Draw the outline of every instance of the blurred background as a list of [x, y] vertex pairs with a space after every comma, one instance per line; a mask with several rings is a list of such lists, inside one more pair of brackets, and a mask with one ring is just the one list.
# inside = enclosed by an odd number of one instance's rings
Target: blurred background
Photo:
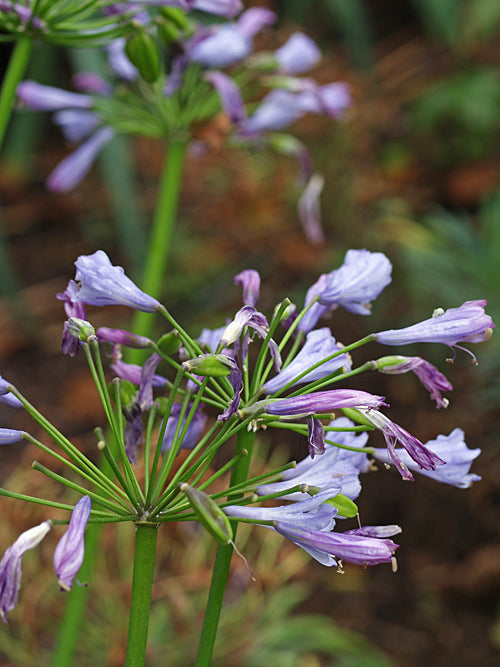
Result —
[[[311, 150], [317, 170], [325, 176], [322, 206], [326, 243], [319, 248], [306, 243], [296, 213], [295, 164], [269, 154], [225, 149], [216, 125], [198, 128], [212, 150], [188, 160], [164, 301], [195, 335], [204, 326], [220, 326], [240, 303], [239, 289], [232, 289], [232, 276], [244, 268], [257, 268], [263, 280], [260, 308], [266, 313], [285, 295], [301, 305], [306, 289], [322, 273], [339, 266], [348, 247], [384, 251], [394, 264], [393, 283], [377, 300], [369, 319], [336, 311], [331, 322], [334, 335], [345, 344], [375, 330], [404, 326], [430, 316], [434, 307], [456, 307], [466, 300], [488, 298], [488, 313], [500, 320], [500, 3], [496, 0], [285, 0], [252, 3], [271, 7], [280, 14], [278, 29], [262, 36], [262, 46], [273, 49], [299, 28], [319, 43], [325, 58], [314, 74], [319, 81], [344, 80], [350, 83], [354, 102], [341, 122], [308, 116], [295, 132]], [[359, 506], [364, 524], [399, 523], [403, 528], [396, 575], [383, 565], [366, 570], [348, 564], [343, 575], [323, 567], [267, 531], [241, 530], [238, 542], [258, 580], [252, 584], [242, 562], [235, 558], [214, 664], [259, 666], [374, 665], [497, 665], [500, 642], [500, 545], [498, 537], [500, 345], [497, 336], [476, 350], [480, 366], [460, 352], [452, 366], [445, 365], [447, 349], [420, 345], [409, 352], [423, 355], [445, 372], [454, 386], [447, 411], [437, 411], [414, 377], [370, 377], [355, 386], [387, 396], [394, 420], [424, 441], [458, 427], [465, 429], [467, 445], [484, 450], [472, 469], [484, 479], [466, 491], [418, 478], [414, 484], [403, 483], [396, 472], [382, 470], [366, 478]], [[53, 296], [65, 288], [77, 256], [102, 248], [133, 277], [141, 265], [165, 147], [147, 139], [117, 140], [75, 192], [64, 195], [48, 193], [43, 182], [68, 149], [46, 114], [16, 114], [0, 163], [0, 213], [5, 234], [0, 247], [0, 362], [2, 375], [17, 385], [64, 433], [90, 452], [95, 445], [92, 430], [104, 417], [83, 359], [67, 359], [59, 352], [64, 309]], [[152, 613], [149, 665], [191, 665], [213, 559], [213, 543], [181, 524], [163, 532]], [[130, 570], [130, 528], [106, 530], [97, 572], [93, 574], [84, 639], [76, 665], [123, 665]], [[21, 602], [0, 632], [0, 665], [48, 665], [65, 601], [51, 578], [51, 543], [46, 543], [37, 554], [26, 554]], [[2, 449], [1, 485], [48, 498], [63, 493], [30, 469], [35, 452], [23, 445]], [[62, 88], [93, 54], [56, 51], [40, 44], [28, 77]], [[46, 517], [41, 509], [2, 498], [0, 532], [2, 550], [23, 530]], [[260, 457], [277, 463], [305, 455], [302, 441], [264, 435], [259, 444]], [[128, 326], [128, 311], [90, 311], [94, 325]], [[32, 429], [25, 416], [0, 407], [1, 426]], [[5, 67], [10, 47], [2, 43], [0, 53]]]

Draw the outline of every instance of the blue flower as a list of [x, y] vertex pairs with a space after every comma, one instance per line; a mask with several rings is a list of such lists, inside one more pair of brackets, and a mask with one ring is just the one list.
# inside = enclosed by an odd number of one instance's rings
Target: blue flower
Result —
[[90, 496], [83, 496], [74, 507], [67, 530], [59, 542], [55, 550], [53, 560], [55, 573], [58, 579], [58, 583], [62, 590], [67, 591], [71, 590], [75, 578], [82, 564], [84, 556], [84, 534], [91, 508]]
[[[424, 446], [445, 462], [434, 470], [425, 470], [416, 465], [410, 455], [406, 452], [400, 452], [399, 456], [407, 468], [418, 472], [437, 481], [445, 483], [461, 488], [468, 488], [472, 483], [481, 479], [478, 475], [469, 472], [472, 461], [479, 456], [481, 449], [469, 449], [464, 440], [464, 432], [457, 427], [448, 436], [438, 435], [436, 439], [426, 442]], [[375, 449], [373, 455], [377, 460], [387, 464], [393, 462], [386, 449]]]
[[145, 312], [154, 312], [160, 307], [160, 303], [155, 299], [142, 291], [126, 276], [123, 268], [119, 266], [113, 266], [104, 251], [98, 250], [93, 255], [81, 255], [75, 263], [76, 269], [76, 280], [80, 285], [78, 290], [73, 297], [75, 301], [97, 306], [112, 305], [124, 305]]
[[289, 365], [273, 378], [265, 383], [262, 388], [266, 394], [271, 395], [281, 390], [290, 382], [292, 387], [297, 384], [308, 383], [321, 379], [339, 369], [344, 368], [348, 372], [351, 368], [351, 364], [347, 354], [341, 354], [315, 368], [294, 382], [296, 378], [310, 368], [333, 354], [341, 351], [342, 347], [335, 340], [329, 328], [325, 327], [308, 333], [303, 347]]
[[282, 399], [269, 399], [256, 403], [248, 408], [252, 410], [264, 407], [268, 414], [280, 416], [311, 415], [319, 413], [328, 413], [340, 408], [377, 408], [385, 404], [384, 397], [371, 394], [360, 390], [342, 389], [315, 392]]
[[21, 570], [22, 558], [25, 552], [36, 547], [51, 529], [51, 525], [50, 521], [45, 521], [40, 524], [22, 533], [14, 543], [5, 552], [0, 563], [0, 616], [5, 623], [5, 614], [13, 609], [17, 605], [21, 580]]
[[[181, 448], [190, 449], [194, 447], [198, 442], [205, 427], [208, 416], [204, 414], [201, 408], [197, 408], [192, 418], [181, 443]], [[167, 421], [165, 432], [161, 448], [162, 453], [172, 447], [181, 409], [181, 403], [174, 403]], [[191, 410], [192, 404], [189, 404], [179, 430], [179, 436], [184, 428], [187, 416]]]
[[25, 432], [18, 430], [14, 429], [0, 428], [0, 445], [9, 444], [14, 444], [21, 441], [25, 437]]
[[441, 395], [441, 391], [451, 391], [453, 387], [446, 377], [435, 367], [430, 363], [419, 357], [411, 357], [395, 356], [393, 357], [385, 357], [378, 359], [375, 363], [377, 370], [386, 374], [400, 374], [412, 371], [418, 377], [422, 384], [430, 393], [431, 397], [436, 403], [437, 408], [448, 406], [448, 400]]
[[492, 330], [495, 326], [491, 317], [485, 313], [486, 300], [466, 301], [461, 306], [443, 311], [438, 308], [433, 317], [408, 327], [397, 330], [388, 330], [375, 334], [377, 342], [387, 345], [403, 345], [421, 342], [440, 343], [461, 349], [457, 344], [463, 342], [476, 343], [488, 340], [492, 334]]
[[291, 35], [287, 42], [275, 51], [274, 55], [278, 63], [280, 72], [287, 74], [298, 74], [309, 70], [317, 64], [321, 58], [321, 53], [314, 41], [303, 33], [298, 32]]

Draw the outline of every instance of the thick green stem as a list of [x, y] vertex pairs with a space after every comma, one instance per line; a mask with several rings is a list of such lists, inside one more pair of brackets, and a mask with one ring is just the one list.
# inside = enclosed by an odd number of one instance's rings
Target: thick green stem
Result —
[[151, 524], [138, 524], [136, 528], [133, 576], [126, 658], [125, 667], [144, 667], [146, 654], [148, 629], [149, 621], [156, 545], [158, 526]]
[[[230, 563], [233, 551], [232, 545], [219, 545], [217, 551], [212, 577], [212, 580], [205, 612], [204, 621], [200, 638], [196, 663], [196, 667], [209, 667], [215, 642], [218, 624], [225, 590], [229, 573]], [[247, 481], [255, 436], [253, 431], [242, 430], [238, 434], [236, 446], [236, 455], [241, 454], [244, 450], [248, 450], [248, 456], [242, 456], [234, 465], [231, 477], [231, 486]], [[234, 523], [234, 534], [236, 534], [237, 523]]]
[[[173, 230], [177, 214], [178, 201], [181, 187], [187, 146], [186, 141], [170, 144], [164, 166], [159, 187], [159, 194], [149, 244], [144, 274], [141, 284], [141, 289], [155, 298], [160, 297], [169, 254]], [[132, 329], [137, 335], [149, 336], [154, 322], [151, 314], [137, 311], [133, 321]], [[142, 357], [141, 350], [131, 350], [130, 361], [136, 362]]]
[[27, 67], [32, 50], [34, 40], [30, 37], [21, 37], [14, 46], [3, 82], [0, 95], [0, 147], [1, 147], [11, 115], [17, 87], [23, 77]]

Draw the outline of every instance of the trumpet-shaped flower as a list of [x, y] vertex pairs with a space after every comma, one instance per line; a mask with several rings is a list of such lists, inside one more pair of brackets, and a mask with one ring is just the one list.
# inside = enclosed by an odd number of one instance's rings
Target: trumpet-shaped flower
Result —
[[113, 266], [104, 251], [100, 250], [91, 255], [81, 255], [75, 263], [76, 269], [76, 280], [79, 285], [79, 289], [73, 296], [75, 301], [97, 306], [112, 305], [121, 305], [130, 307], [143, 312], [154, 312], [160, 307], [160, 303], [155, 299], [142, 291], [126, 276], [123, 268], [119, 266]]
[[395, 553], [399, 545], [395, 544], [392, 540], [370, 537], [360, 534], [328, 532], [311, 529], [284, 522], [276, 522], [275, 529], [278, 533], [290, 540], [303, 549], [324, 566], [333, 566], [344, 560], [364, 566], [392, 562]]
[[50, 521], [45, 521], [40, 524], [22, 533], [14, 543], [5, 552], [0, 563], [0, 616], [5, 623], [5, 614], [11, 610], [17, 605], [21, 580], [21, 573], [22, 558], [25, 552], [36, 547], [51, 529], [51, 525]]
[[[438, 435], [436, 439], [426, 442], [424, 446], [445, 462], [434, 470], [420, 469], [407, 452], [400, 452], [399, 456], [407, 468], [416, 471], [437, 481], [445, 483], [461, 488], [468, 488], [472, 483], [481, 479], [478, 475], [469, 472], [472, 461], [479, 456], [481, 449], [469, 449], [465, 443], [463, 430], [456, 428], [448, 436]], [[387, 450], [375, 448], [373, 455], [377, 460], [387, 464], [392, 462]]]
[[59, 542], [55, 550], [53, 560], [54, 568], [60, 588], [65, 591], [71, 590], [75, 578], [82, 564], [84, 556], [84, 535], [91, 508], [91, 501], [89, 496], [83, 496], [74, 507], [67, 530]]
[[[347, 372], [352, 368], [348, 355], [341, 352], [342, 348], [335, 340], [329, 328], [325, 327], [308, 333], [303, 347], [289, 365], [273, 378], [265, 383], [262, 388], [265, 393], [270, 395], [282, 390], [287, 385], [293, 386], [304, 383], [310, 383], [322, 378], [344, 367]], [[340, 354], [311, 370], [300, 379], [296, 380], [299, 376], [313, 366], [336, 353]]]
[[442, 343], [452, 348], [463, 342], [476, 343], [488, 340], [492, 334], [492, 330], [495, 326], [491, 317], [485, 313], [486, 300], [466, 301], [461, 306], [443, 311], [438, 308], [433, 317], [408, 327], [397, 330], [388, 330], [375, 334], [377, 342], [387, 345], [403, 345], [421, 342]]
[[384, 397], [371, 394], [360, 390], [342, 389], [336, 389], [311, 393], [283, 399], [269, 399], [253, 405], [251, 409], [265, 407], [267, 413], [272, 415], [283, 416], [308, 415], [332, 412], [337, 409], [346, 408], [377, 408], [385, 404]]

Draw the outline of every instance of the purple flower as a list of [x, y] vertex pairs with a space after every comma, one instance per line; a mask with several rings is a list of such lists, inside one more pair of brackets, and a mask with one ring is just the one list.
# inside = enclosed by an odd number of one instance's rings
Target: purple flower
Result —
[[325, 238], [321, 223], [320, 196], [324, 186], [324, 178], [319, 174], [313, 174], [306, 185], [300, 197], [298, 205], [299, 218], [300, 218], [306, 238], [313, 244], [318, 245], [324, 242]]
[[322, 364], [294, 382], [297, 377], [316, 364], [326, 359], [330, 356], [342, 350], [342, 346], [337, 344], [329, 328], [325, 327], [308, 333], [303, 347], [289, 365], [273, 378], [265, 383], [262, 388], [265, 393], [271, 395], [282, 390], [288, 384], [292, 382], [292, 386], [303, 383], [309, 383], [323, 378], [339, 369], [344, 368], [348, 371], [352, 368], [347, 354], [341, 354]]
[[306, 333], [311, 331], [316, 325], [319, 319], [329, 311], [329, 307], [321, 304], [318, 300], [309, 307], [314, 298], [320, 295], [327, 285], [328, 279], [328, 274], [322, 274], [318, 279], [308, 290], [306, 294], [305, 307], [309, 306], [308, 310], [301, 319], [298, 325], [298, 330]]
[[319, 531], [297, 526], [289, 523], [277, 522], [275, 526], [276, 531], [303, 549], [324, 566], [332, 566], [343, 560], [361, 565], [373, 565], [392, 561], [398, 545], [388, 539], [381, 539], [352, 534]]
[[226, 24], [214, 27], [210, 29], [204, 28], [187, 44], [187, 52], [191, 60], [207, 67], [218, 68], [229, 66], [247, 57], [252, 52], [252, 39], [262, 28], [273, 23], [276, 19], [276, 15], [269, 10], [257, 7], [246, 10], [239, 18], [235, 24]]
[[[359, 473], [369, 471], [369, 461], [366, 453], [348, 450], [327, 444], [324, 454], [318, 457], [308, 456], [298, 463], [295, 468], [283, 472], [281, 481], [260, 485], [256, 490], [259, 495], [263, 495], [279, 493], [298, 485], [306, 485], [311, 487], [328, 488], [332, 486], [340, 486], [339, 492], [353, 500], [357, 498], [361, 490], [359, 479]], [[333, 432], [327, 431], [325, 440], [334, 442], [351, 447], [364, 447], [368, 439], [368, 433], [342, 432]], [[331, 421], [329, 427], [347, 428], [353, 427], [354, 423], [344, 417]], [[306, 498], [307, 494], [299, 492], [282, 496], [289, 500], [297, 501]]]
[[222, 72], [215, 70], [211, 70], [205, 74], [204, 78], [213, 85], [220, 99], [222, 107], [224, 111], [234, 125], [240, 125], [246, 117], [246, 113], [242, 96], [238, 87], [231, 77]]
[[91, 508], [91, 501], [89, 496], [83, 496], [74, 507], [67, 530], [59, 542], [55, 550], [53, 560], [54, 568], [60, 588], [65, 591], [71, 590], [75, 578], [82, 564], [84, 556], [84, 535]]
[[[126, 380], [134, 384], [139, 385], [141, 384], [142, 368], [141, 366], [124, 362], [120, 359], [116, 359], [111, 367], [116, 376]], [[169, 382], [166, 378], [160, 375], [154, 374], [152, 377], [152, 387], [162, 387]]]
[[21, 401], [11, 392], [5, 393], [0, 393], [0, 403], [12, 408], [18, 409], [22, 409], [24, 407]]
[[125, 274], [124, 269], [119, 266], [113, 266], [105, 252], [98, 250], [93, 255], [81, 255], [75, 263], [76, 269], [76, 281], [80, 283], [79, 289], [74, 296], [75, 301], [97, 306], [112, 305], [124, 305], [145, 312], [154, 312], [161, 306], [157, 300], [141, 291]]
[[116, 344], [123, 345], [130, 348], [141, 349], [145, 349], [149, 347], [153, 344], [149, 338], [137, 335], [121, 329], [116, 329], [104, 327], [99, 327], [96, 332], [99, 342], [110, 342]]
[[86, 318], [86, 312], [85, 305], [76, 300], [79, 287], [78, 285], [74, 280], [70, 280], [65, 291], [56, 295], [56, 298], [64, 302], [64, 306], [65, 312], [68, 318], [75, 317], [85, 320]]
[[74, 93], [50, 86], [43, 85], [31, 80], [27, 80], [20, 83], [17, 88], [17, 96], [24, 104], [28, 108], [33, 110], [48, 111], [56, 111], [64, 108], [87, 109], [93, 106], [92, 96]]
[[314, 459], [315, 455], [323, 455], [325, 451], [325, 433], [323, 425], [319, 420], [312, 417], [309, 417], [307, 421], [308, 425], [308, 440], [309, 454], [312, 459]]
[[321, 58], [321, 53], [314, 41], [303, 33], [297, 32], [290, 36], [287, 42], [275, 51], [275, 56], [281, 72], [287, 74], [295, 74], [302, 73], [309, 70], [317, 64]]
[[0, 563], [0, 616], [5, 623], [5, 614], [11, 610], [17, 605], [21, 580], [21, 570], [22, 558], [25, 552], [36, 547], [51, 529], [51, 525], [50, 521], [45, 521], [40, 524], [22, 533], [14, 543], [5, 552]]
[[429, 471], [435, 469], [437, 465], [441, 465], [445, 463], [441, 458], [412, 435], [402, 428], [393, 422], [386, 416], [376, 410], [362, 410], [362, 412], [373, 426], [381, 431], [384, 436], [390, 456], [403, 479], [412, 481], [413, 477], [411, 473], [400, 456], [400, 450], [396, 450], [395, 445], [398, 441], [408, 453], [411, 458], [423, 469]]
[[[438, 435], [436, 439], [428, 441], [424, 446], [445, 462], [434, 470], [423, 470], [418, 467], [407, 452], [399, 452], [400, 457], [406, 467], [438, 481], [462, 488], [468, 488], [472, 483], [481, 479], [478, 475], [469, 472], [472, 461], [481, 453], [480, 449], [469, 449], [464, 440], [464, 432], [457, 427], [448, 436]], [[391, 463], [391, 458], [386, 449], [374, 449], [373, 456], [378, 460], [384, 463]]]
[[50, 191], [59, 192], [68, 192], [81, 182], [88, 172], [101, 149], [114, 138], [114, 131], [109, 127], [101, 127], [74, 151], [60, 162], [50, 175], [47, 181], [47, 187]]
[[310, 415], [320, 413], [328, 413], [340, 408], [377, 408], [385, 404], [384, 397], [371, 394], [363, 391], [346, 389], [339, 389], [316, 392], [294, 397], [273, 400], [269, 399], [257, 403], [249, 407], [253, 409], [265, 406], [267, 414], [281, 416]]
[[334, 526], [337, 509], [324, 501], [335, 497], [340, 491], [340, 487], [332, 487], [321, 491], [315, 495], [291, 504], [272, 507], [254, 507], [234, 505], [224, 506], [224, 513], [231, 517], [248, 519], [256, 523], [282, 521], [297, 526], [308, 527], [320, 531], [330, 531]]
[[[225, 346], [228, 346], [236, 342], [243, 332], [244, 328], [248, 327], [252, 329], [263, 339], [265, 339], [269, 330], [269, 326], [266, 317], [252, 306], [245, 304], [236, 314], [232, 322], [227, 325], [219, 342]], [[274, 361], [275, 366], [278, 371], [281, 366], [281, 359], [278, 347], [274, 340], [270, 338], [269, 345], [269, 349]], [[246, 345], [246, 339], [243, 344]]]
[[24, 438], [25, 434], [23, 431], [12, 429], [0, 428], [0, 445], [9, 444], [14, 444], [21, 441]]
[[[190, 422], [182, 441], [180, 448], [191, 449], [197, 444], [206, 425], [207, 417], [200, 408], [197, 408]], [[174, 403], [172, 409], [168, 418], [164, 436], [161, 448], [162, 452], [171, 449], [178, 423], [181, 410], [181, 403]], [[184, 428], [188, 414], [193, 404], [189, 404], [179, 430], [179, 436]]]
[[11, 384], [0, 375], [0, 395], [4, 395], [10, 392], [10, 388]]
[[187, 0], [187, 2], [191, 7], [193, 9], [221, 16], [228, 18], [232, 18], [241, 12], [243, 8], [243, 4], [241, 0]]
[[437, 408], [448, 406], [448, 400], [441, 395], [441, 391], [451, 391], [453, 387], [446, 377], [433, 365], [420, 357], [404, 357], [383, 357], [375, 362], [377, 370], [386, 374], [400, 374], [412, 371], [420, 380], [422, 384], [430, 393], [431, 397], [436, 403]]
[[40, 20], [38, 16], [32, 16], [32, 9], [21, 4], [13, 2], [13, 0], [0, 0], [0, 11], [8, 13], [14, 13], [23, 24], [27, 24], [31, 19], [33, 27], [38, 29], [44, 27], [44, 25]]
[[234, 277], [233, 282], [238, 285], [241, 285], [243, 289], [243, 299], [244, 305], [253, 306], [255, 307], [259, 299], [260, 289], [260, 277], [258, 272], [252, 269], [248, 269], [241, 272]]
[[465, 342], [476, 343], [488, 340], [492, 334], [492, 330], [495, 326], [491, 317], [485, 313], [486, 300], [466, 301], [461, 306], [443, 311], [439, 308], [433, 317], [408, 327], [397, 330], [388, 330], [375, 334], [377, 342], [387, 345], [403, 345], [421, 342], [442, 343], [452, 348], [464, 349], [456, 344]]
[[341, 306], [353, 313], [364, 315], [370, 314], [370, 302], [377, 297], [384, 288], [390, 283], [392, 266], [390, 262], [383, 253], [374, 253], [364, 250], [349, 250], [346, 254], [343, 265], [338, 269], [328, 274], [327, 284], [325, 289], [320, 294], [320, 303], [331, 308]]

